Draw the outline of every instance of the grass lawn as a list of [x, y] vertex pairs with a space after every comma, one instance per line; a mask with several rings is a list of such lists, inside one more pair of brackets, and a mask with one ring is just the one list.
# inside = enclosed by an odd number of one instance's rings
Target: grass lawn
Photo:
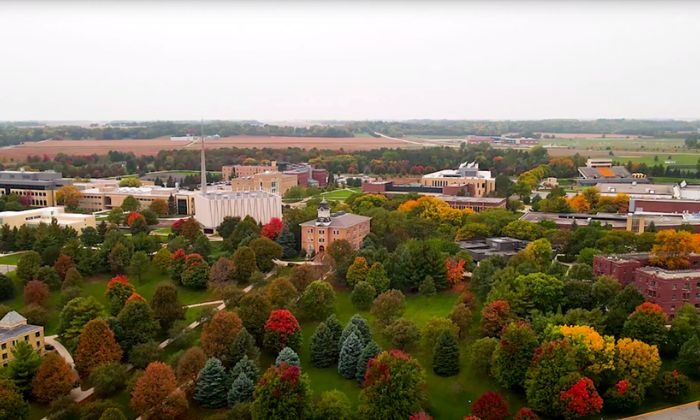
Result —
[[[658, 164], [665, 166], [675, 167], [680, 166], [690, 166], [695, 167], [700, 157], [700, 154], [696, 154], [684, 153], [680, 154], [666, 153], [660, 153], [656, 155], [632, 156], [617, 156], [612, 159], [626, 164], [630, 160], [634, 163], [643, 163], [650, 166]], [[669, 160], [669, 155], [674, 163], [667, 164], [666, 161]]]
[[6, 255], [0, 257], [0, 264], [7, 265], [16, 265], [19, 260], [24, 253], [25, 252], [19, 252], [15, 253]]
[[[466, 349], [467, 343], [462, 343], [462, 370], [458, 376], [446, 378], [435, 375], [431, 369], [431, 351], [418, 346], [409, 352], [418, 359], [426, 371], [431, 414], [437, 419], [462, 419], [466, 414], [470, 403], [487, 390], [498, 390], [499, 388], [491, 378], [485, 378], [468, 368]], [[309, 344], [318, 322], [307, 322], [302, 324], [303, 338], [303, 347], [301, 355], [303, 369], [309, 376], [315, 397], [325, 390], [338, 389], [347, 395], [356, 409], [360, 391], [360, 385], [354, 381], [342, 378], [334, 367], [321, 369], [312, 367], [310, 363]], [[413, 321], [422, 328], [431, 317], [446, 317], [459, 297], [455, 292], [444, 292], [431, 297], [412, 295], [407, 298], [404, 317]], [[357, 312], [369, 320], [375, 341], [384, 349], [392, 347], [380, 332], [380, 327], [372, 315], [367, 311], [359, 311], [351, 304], [349, 291], [337, 292], [336, 309], [335, 313], [343, 326]], [[502, 391], [512, 408], [524, 406], [524, 398], [516, 394]]]
[[155, 229], [150, 233], [154, 234], [159, 235], [164, 235], [166, 236], [171, 234], [172, 233], [172, 229], [169, 225], [168, 227], [164, 227]]
[[677, 177], [659, 177], [653, 176], [649, 178], [655, 183], [664, 184], [679, 183], [683, 181], [690, 185], [700, 185], [700, 179], [687, 178]]
[[629, 138], [603, 138], [599, 137], [591, 138], [566, 138], [540, 139], [540, 145], [550, 145], [563, 146], [582, 149], [590, 149], [607, 150], [608, 148], [614, 150], [645, 151], [668, 151], [687, 150], [683, 139], [663, 138], [637, 138], [637, 136], [629, 136]]
[[339, 201], [343, 201], [350, 197], [353, 194], [357, 193], [361, 191], [361, 189], [357, 187], [349, 187], [347, 188], [339, 189], [328, 192], [318, 194], [315, 198], [324, 198], [328, 200]]

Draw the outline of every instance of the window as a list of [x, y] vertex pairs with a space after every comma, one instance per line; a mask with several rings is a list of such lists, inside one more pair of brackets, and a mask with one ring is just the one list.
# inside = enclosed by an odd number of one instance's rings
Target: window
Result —
[[41, 343], [40, 341], [36, 341], [36, 346], [37, 348], [41, 348]]
[[38, 330], [35, 334], [35, 337], [40, 337], [40, 333]]
[[2, 343], [1, 349], [4, 350], [7, 348], [7, 344], [6, 343]]
[[4, 360], [6, 360], [8, 357], [7, 353], [3, 353], [2, 358]]

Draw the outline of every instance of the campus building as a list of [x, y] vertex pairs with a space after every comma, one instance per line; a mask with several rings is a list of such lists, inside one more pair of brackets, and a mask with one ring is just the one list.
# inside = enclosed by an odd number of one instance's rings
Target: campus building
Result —
[[578, 170], [580, 177], [577, 181], [578, 184], [584, 186], [593, 186], [602, 183], [627, 183], [631, 184], [646, 183], [650, 183], [645, 174], [637, 173], [631, 174], [625, 166], [613, 166], [611, 159], [588, 159], [586, 167], [579, 167]]
[[195, 192], [180, 189], [176, 187], [172, 188], [168, 187], [151, 186], [133, 187], [119, 187], [117, 182], [101, 182], [80, 183], [76, 183], [75, 186], [80, 189], [81, 195], [79, 203], [79, 208], [91, 211], [97, 211], [110, 210], [116, 207], [120, 207], [128, 196], [132, 196], [139, 201], [141, 208], [148, 208], [153, 201], [159, 199], [168, 202], [172, 195], [175, 202], [178, 215], [191, 215], [195, 213], [194, 204]]
[[291, 188], [297, 185], [297, 176], [290, 175], [275, 171], [276, 172], [265, 171], [249, 176], [235, 178], [231, 180], [231, 189], [234, 191], [262, 191], [274, 194], [283, 195]]
[[614, 277], [624, 286], [631, 284], [642, 294], [647, 301], [660, 305], [666, 313], [672, 316], [684, 303], [690, 303], [700, 311], [700, 255], [695, 254], [689, 255], [690, 267], [684, 270], [668, 270], [660, 267], [650, 266], [650, 257], [648, 253], [638, 253], [634, 254], [612, 255], [605, 256], [599, 255], [593, 258], [593, 271], [595, 275], [608, 275]]
[[40, 354], [44, 354], [44, 328], [41, 326], [36, 326], [27, 323], [28, 320], [15, 311], [9, 311], [0, 321], [0, 361], [3, 367], [7, 366], [13, 358], [12, 351], [19, 342], [23, 341], [28, 343]]
[[468, 190], [470, 196], [477, 197], [482, 197], [494, 191], [495, 191], [495, 180], [490, 171], [484, 170], [479, 170], [479, 166], [477, 162], [468, 163], [464, 162], [456, 169], [447, 169], [424, 175], [420, 180], [420, 184], [427, 187], [452, 187]]
[[458, 241], [458, 246], [463, 250], [467, 251], [472, 257], [474, 261], [478, 262], [487, 258], [494, 257], [510, 258], [526, 247], [529, 241], [508, 237], [495, 237], [482, 240]]
[[224, 165], [221, 169], [223, 181], [228, 181], [236, 177], [249, 177], [266, 171], [275, 172], [279, 170], [276, 161], [272, 161], [268, 164], [248, 165], [239, 164], [233, 165]]
[[345, 212], [331, 213], [329, 204], [324, 200], [319, 205], [316, 219], [309, 221], [300, 224], [301, 228], [301, 247], [308, 255], [321, 253], [325, 251], [334, 241], [342, 239], [347, 240], [355, 250], [359, 249], [363, 240], [370, 232], [370, 217], [363, 216]]
[[96, 219], [94, 215], [90, 214], [85, 214], [65, 213], [64, 207], [46, 207], [19, 211], [6, 211], [0, 212], [0, 225], [7, 225], [11, 228], [18, 228], [24, 225], [35, 226], [41, 224], [50, 224], [55, 221], [60, 226], [73, 228], [78, 232], [87, 227], [96, 227]]
[[26, 203], [31, 206], [38, 207], [52, 206], [56, 205], [56, 192], [61, 186], [72, 184], [71, 180], [63, 178], [60, 173], [53, 171], [34, 172], [28, 171], [21, 170], [17, 171], [0, 171], [0, 195], [8, 195], [13, 194], [26, 198]]

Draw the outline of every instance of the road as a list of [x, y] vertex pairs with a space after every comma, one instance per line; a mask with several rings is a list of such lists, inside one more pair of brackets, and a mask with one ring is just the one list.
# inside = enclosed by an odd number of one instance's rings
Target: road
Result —
[[677, 406], [659, 410], [623, 419], [624, 420], [695, 420], [700, 419], [700, 411], [698, 407], [698, 401]]
[[430, 146], [439, 147], [444, 146], [436, 143], [432, 143], [428, 141], [420, 141], [410, 140], [388, 136], [378, 132], [374, 132], [374, 134], [386, 139], [398, 141], [410, 144], [421, 146]]

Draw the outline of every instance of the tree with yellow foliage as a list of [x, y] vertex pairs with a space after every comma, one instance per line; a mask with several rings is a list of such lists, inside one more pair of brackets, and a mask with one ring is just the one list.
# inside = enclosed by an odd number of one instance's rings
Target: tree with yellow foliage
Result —
[[588, 213], [591, 209], [590, 204], [582, 194], [578, 194], [574, 196], [567, 199], [567, 204], [575, 211], [581, 213]]
[[72, 185], [66, 185], [59, 188], [56, 192], [56, 199], [58, 204], [63, 205], [70, 210], [76, 210], [78, 207], [81, 194], [78, 188]]
[[461, 224], [463, 216], [475, 213], [470, 209], [454, 209], [444, 201], [434, 197], [428, 196], [422, 196], [420, 198], [404, 202], [397, 210], [401, 212], [415, 214], [419, 217], [438, 222], [439, 223], [447, 222], [456, 225]]
[[654, 265], [666, 268], [672, 270], [683, 269], [690, 266], [689, 255], [698, 250], [698, 242], [688, 231], [664, 230], [656, 234], [656, 242], [652, 248], [650, 262]]

